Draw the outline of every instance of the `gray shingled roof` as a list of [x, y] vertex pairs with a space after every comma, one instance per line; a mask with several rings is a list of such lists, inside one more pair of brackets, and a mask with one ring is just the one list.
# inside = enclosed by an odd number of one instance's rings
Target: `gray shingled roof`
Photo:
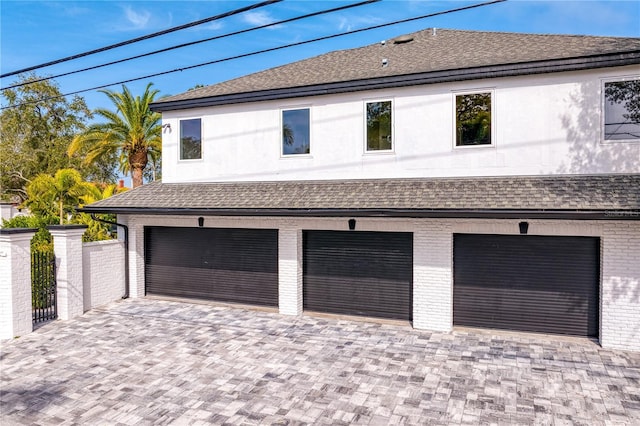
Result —
[[[430, 28], [410, 35], [413, 41], [397, 44], [392, 40], [354, 49], [336, 51], [194, 90], [160, 100], [162, 104], [170, 102], [268, 90], [290, 88], [404, 75], [500, 65], [585, 57], [618, 53], [640, 51], [640, 38], [628, 38], [585, 36], [524, 34], [519, 33], [485, 32], [439, 29], [434, 33]], [[387, 59], [388, 66], [382, 66], [382, 59]]]
[[191, 211], [235, 211], [241, 215], [243, 210], [253, 214], [277, 210], [285, 210], [292, 215], [331, 210], [354, 211], [362, 210], [399, 211], [426, 211], [443, 210], [464, 212], [486, 210], [544, 211], [548, 210], [585, 211], [619, 211], [634, 212], [640, 220], [640, 174], [627, 175], [494, 177], [397, 179], [314, 181], [191, 183], [152, 183], [84, 207], [86, 211], [103, 212], [153, 213]]

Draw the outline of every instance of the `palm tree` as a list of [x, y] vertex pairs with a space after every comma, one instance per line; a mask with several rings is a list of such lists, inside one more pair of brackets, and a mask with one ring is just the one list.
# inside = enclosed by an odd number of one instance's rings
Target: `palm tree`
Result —
[[74, 207], [83, 202], [95, 191], [95, 187], [89, 183], [84, 181], [78, 171], [73, 169], [60, 169], [52, 176], [45, 174], [38, 175], [27, 185], [26, 189], [28, 197], [26, 204], [33, 213], [43, 216], [54, 216], [58, 213], [60, 226], [64, 223], [65, 211], [71, 213]]
[[106, 119], [106, 123], [98, 123], [90, 125], [86, 130], [74, 138], [68, 149], [68, 154], [72, 155], [85, 147], [87, 154], [84, 160], [85, 164], [92, 164], [115, 154], [119, 157], [120, 169], [123, 173], [130, 173], [132, 178], [133, 189], [143, 184], [143, 173], [151, 156], [157, 156], [161, 151], [161, 131], [160, 114], [150, 111], [149, 106], [160, 91], [151, 89], [152, 83], [148, 83], [142, 96], [133, 96], [127, 87], [123, 84], [121, 93], [108, 90], [100, 90], [107, 95], [116, 108], [116, 112], [100, 107], [93, 112]]

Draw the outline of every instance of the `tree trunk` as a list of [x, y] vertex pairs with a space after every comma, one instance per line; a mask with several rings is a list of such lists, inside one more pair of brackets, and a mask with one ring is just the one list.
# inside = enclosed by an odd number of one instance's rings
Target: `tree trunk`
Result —
[[137, 188], [143, 184], [143, 172], [148, 162], [147, 151], [146, 149], [142, 149], [136, 151], [130, 152], [129, 156], [130, 168], [131, 166], [132, 184], [133, 188]]
[[59, 201], [59, 210], [60, 220], [59, 224], [62, 225], [63, 225], [63, 202], [62, 197]]
[[132, 188], [136, 188], [143, 185], [143, 169], [138, 167], [134, 168], [133, 167], [131, 173], [132, 177]]

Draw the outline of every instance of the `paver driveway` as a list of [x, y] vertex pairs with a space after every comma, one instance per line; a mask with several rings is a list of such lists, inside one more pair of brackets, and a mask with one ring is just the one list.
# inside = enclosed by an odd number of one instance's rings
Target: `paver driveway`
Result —
[[298, 318], [234, 308], [134, 298], [96, 309], [73, 321], [55, 321], [22, 338], [2, 342], [0, 406], [3, 424], [304, 424], [474, 424], [491, 423], [514, 424], [640, 424], [640, 354], [603, 350], [592, 341], [472, 331], [437, 333], [414, 330], [407, 326], [348, 321], [305, 316]]

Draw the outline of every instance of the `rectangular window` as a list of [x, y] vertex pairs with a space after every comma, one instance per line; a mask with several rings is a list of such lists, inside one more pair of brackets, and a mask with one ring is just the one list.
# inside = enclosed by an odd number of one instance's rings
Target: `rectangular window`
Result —
[[282, 111], [282, 155], [310, 154], [310, 110], [306, 108], [304, 109], [295, 109]]
[[182, 160], [201, 159], [201, 119], [196, 119], [180, 120], [180, 159]]
[[604, 82], [604, 141], [640, 141], [640, 79], [635, 80], [608, 82]]
[[491, 92], [485, 93], [461, 94], [455, 96], [455, 118], [456, 146], [467, 146], [492, 145], [492, 130], [491, 117], [492, 113], [491, 100]]
[[392, 140], [392, 101], [366, 102], [366, 151], [389, 151], [393, 149]]

